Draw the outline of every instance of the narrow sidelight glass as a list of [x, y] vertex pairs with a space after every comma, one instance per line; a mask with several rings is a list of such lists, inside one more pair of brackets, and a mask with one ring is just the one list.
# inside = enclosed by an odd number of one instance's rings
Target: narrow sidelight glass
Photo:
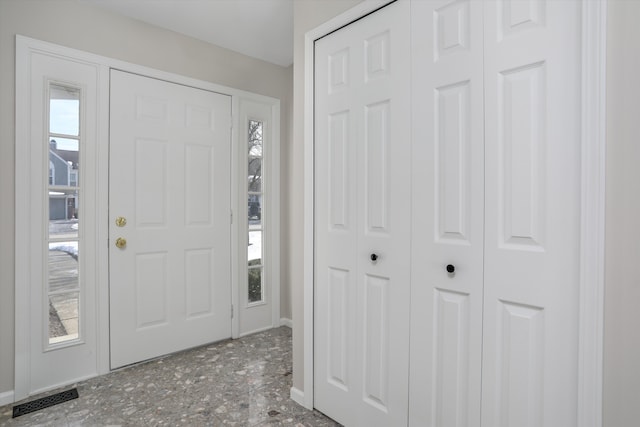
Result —
[[48, 182], [48, 238], [47, 245], [44, 249], [48, 253], [47, 288], [47, 303], [43, 308], [48, 319], [48, 346], [57, 346], [80, 339], [82, 328], [81, 320], [82, 276], [79, 260], [81, 244], [82, 229], [80, 203], [82, 190], [80, 184], [80, 158], [82, 142], [81, 110], [81, 89], [56, 83], [49, 83], [49, 129], [47, 141], [48, 149], [48, 168], [46, 175]]
[[248, 248], [247, 252], [248, 258], [248, 303], [252, 304], [264, 301], [263, 264], [264, 245], [263, 214], [264, 199], [263, 188], [263, 146], [264, 142], [263, 135], [264, 125], [262, 121], [248, 120], [248, 129], [247, 200]]

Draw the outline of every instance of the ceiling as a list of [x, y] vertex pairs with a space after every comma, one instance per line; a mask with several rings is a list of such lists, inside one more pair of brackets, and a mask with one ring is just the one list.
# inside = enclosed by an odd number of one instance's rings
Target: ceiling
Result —
[[293, 63], [293, 0], [84, 0], [84, 1], [123, 15], [199, 39], [240, 53], [285, 67]]

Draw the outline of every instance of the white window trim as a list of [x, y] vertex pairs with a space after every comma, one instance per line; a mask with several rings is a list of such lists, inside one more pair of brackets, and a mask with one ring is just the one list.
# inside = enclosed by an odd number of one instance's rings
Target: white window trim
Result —
[[237, 210], [238, 214], [239, 232], [237, 238], [240, 243], [238, 255], [239, 265], [237, 270], [242, 281], [246, 279], [248, 272], [246, 259], [247, 251], [245, 244], [247, 236], [247, 181], [246, 164], [248, 156], [247, 147], [247, 126], [250, 119], [264, 122], [267, 131], [263, 151], [263, 185], [262, 192], [265, 202], [263, 210], [263, 240], [267, 244], [263, 246], [263, 283], [265, 287], [267, 301], [246, 305], [245, 286], [239, 285], [237, 294], [238, 302], [238, 313], [271, 303], [271, 315], [270, 324], [256, 329], [243, 327], [241, 317], [239, 327], [239, 336], [247, 335], [281, 325], [280, 310], [280, 154], [280, 115], [279, 108], [275, 109], [264, 102], [243, 98], [239, 101], [239, 111], [237, 115], [239, 139], [238, 147], [240, 159], [238, 173], [238, 180], [244, 187], [239, 189], [238, 193], [243, 197]]
[[[19, 195], [28, 194], [31, 184], [30, 170], [32, 154], [30, 144], [19, 143], [28, 140], [30, 132], [29, 113], [30, 109], [28, 68], [30, 54], [36, 52], [55, 56], [72, 61], [93, 64], [100, 70], [98, 85], [98, 134], [96, 159], [90, 159], [96, 166], [97, 191], [99, 195], [95, 215], [97, 248], [96, 271], [86, 273], [95, 275], [97, 300], [96, 313], [98, 329], [96, 354], [98, 370], [97, 375], [110, 372], [109, 355], [108, 209], [109, 77], [111, 68], [232, 96], [232, 127], [231, 215], [238, 212], [243, 201], [239, 200], [238, 163], [245, 156], [240, 156], [238, 138], [244, 136], [244, 132], [238, 133], [238, 105], [243, 98], [271, 106], [273, 125], [273, 140], [280, 142], [280, 100], [270, 97], [102, 56], [19, 35], [16, 35], [16, 175], [15, 272], [15, 365], [14, 390], [1, 395], [6, 400], [9, 395], [14, 402], [27, 397], [30, 359], [28, 336], [30, 319], [29, 310], [29, 255], [32, 245], [43, 244], [32, 237], [23, 240], [19, 236], [30, 236], [31, 220], [24, 212], [29, 212], [29, 200]], [[279, 224], [273, 229], [271, 281], [277, 289], [277, 302], [274, 306], [274, 326], [279, 326], [279, 295], [280, 277]], [[238, 258], [238, 221], [233, 221], [231, 243], [232, 263], [232, 306], [238, 307]], [[274, 209], [269, 215], [279, 219], [279, 194], [280, 188], [279, 183], [273, 187]], [[238, 315], [232, 319], [232, 337], [236, 339], [239, 335]], [[274, 165], [279, 171], [279, 152]]]
[[[604, 269], [605, 194], [606, 58], [606, 20], [607, 0], [590, 1], [583, 0], [582, 31], [582, 71], [583, 75], [582, 96], [583, 102], [581, 131], [582, 139], [581, 245], [580, 250], [580, 296], [578, 390], [578, 425], [585, 427], [602, 427]], [[304, 314], [303, 390], [293, 387], [290, 394], [293, 400], [309, 409], [313, 408], [314, 381], [313, 377], [314, 265], [314, 50], [314, 41], [372, 12], [390, 2], [389, 0], [365, 0], [353, 8], [310, 31], [305, 34], [304, 93], [304, 238], [303, 292]]]

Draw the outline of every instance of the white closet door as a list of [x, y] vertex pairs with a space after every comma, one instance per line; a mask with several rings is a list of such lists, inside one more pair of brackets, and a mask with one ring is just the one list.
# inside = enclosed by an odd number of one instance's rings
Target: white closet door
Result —
[[[410, 425], [449, 426], [476, 425], [481, 412], [483, 426], [576, 426], [580, 192], [580, 3], [576, 1], [539, 2], [529, 1], [491, 1], [427, 2], [412, 2], [412, 28], [414, 161], [411, 390]], [[456, 267], [452, 275], [445, 273], [447, 263]]]
[[315, 407], [346, 426], [398, 426], [407, 424], [409, 337], [410, 246], [410, 123], [409, 2], [396, 2], [316, 42], [315, 182], [316, 232], [315, 275]]
[[[484, 154], [483, 77], [483, 6], [481, 1], [413, 1], [412, 6], [412, 68], [413, 162], [412, 281], [410, 407], [410, 426], [458, 426], [477, 425], [480, 415], [483, 275]], [[451, 274], [446, 270], [449, 265], [455, 270]]]
[[575, 426], [577, 422], [578, 322], [579, 287], [580, 170], [581, 158], [580, 142], [581, 32], [581, 2], [575, 1], [485, 1], [485, 49], [486, 181], [485, 278], [482, 401], [482, 425], [487, 427], [502, 426]]

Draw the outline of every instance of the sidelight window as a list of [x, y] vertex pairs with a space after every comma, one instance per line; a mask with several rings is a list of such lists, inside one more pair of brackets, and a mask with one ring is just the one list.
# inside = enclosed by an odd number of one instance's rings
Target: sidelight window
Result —
[[264, 302], [264, 277], [263, 250], [265, 246], [263, 220], [264, 203], [263, 184], [263, 138], [264, 122], [248, 119], [248, 162], [247, 166], [248, 176], [247, 191], [248, 255], [248, 304]]
[[50, 346], [81, 339], [81, 328], [80, 317], [82, 300], [79, 261], [82, 231], [80, 206], [81, 192], [80, 180], [81, 122], [81, 89], [51, 82], [49, 86], [48, 155], [48, 199], [46, 219], [48, 223], [48, 237], [44, 248], [48, 261], [46, 275], [46, 303], [44, 319], [48, 319], [48, 342]]

